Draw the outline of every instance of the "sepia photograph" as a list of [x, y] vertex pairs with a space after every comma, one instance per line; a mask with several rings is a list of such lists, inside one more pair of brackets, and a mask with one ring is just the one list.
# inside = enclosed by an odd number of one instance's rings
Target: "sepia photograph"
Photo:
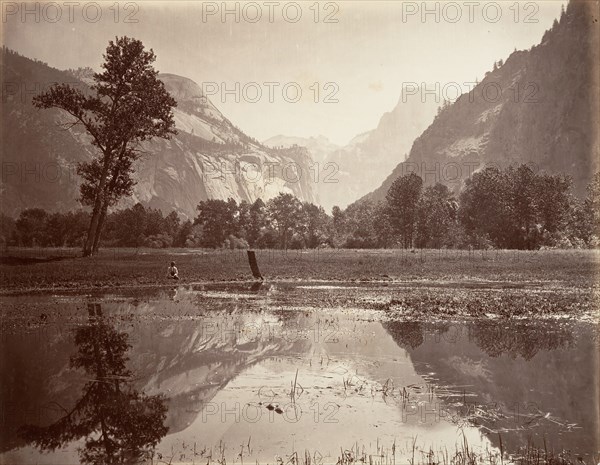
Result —
[[600, 0], [330, 0], [220, 1], [185, 0], [1, 1], [0, 203], [0, 465], [600, 465]]

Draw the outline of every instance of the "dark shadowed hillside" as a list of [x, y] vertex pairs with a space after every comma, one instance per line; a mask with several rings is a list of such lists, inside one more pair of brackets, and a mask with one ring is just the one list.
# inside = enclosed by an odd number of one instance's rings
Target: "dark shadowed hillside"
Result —
[[445, 107], [426, 130], [414, 142], [407, 160], [397, 166], [380, 187], [366, 197], [381, 201], [395, 179], [411, 171], [417, 172], [427, 184], [442, 182], [458, 191], [467, 177], [475, 170], [489, 165], [503, 167], [512, 163], [532, 163], [537, 170], [566, 173], [572, 177], [576, 193], [581, 194], [599, 165], [599, 105], [598, 57], [594, 53], [598, 44], [598, 3], [571, 1], [559, 20], [544, 35], [540, 44], [527, 51], [516, 51], [492, 71], [470, 92], [461, 96], [451, 105]]

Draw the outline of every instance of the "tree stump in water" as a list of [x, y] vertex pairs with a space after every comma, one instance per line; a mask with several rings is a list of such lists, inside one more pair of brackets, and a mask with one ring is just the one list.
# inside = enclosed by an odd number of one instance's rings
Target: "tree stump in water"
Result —
[[261, 274], [259, 270], [256, 258], [255, 252], [251, 250], [248, 250], [247, 253], [250, 267], [254, 278], [263, 280], [264, 279]]

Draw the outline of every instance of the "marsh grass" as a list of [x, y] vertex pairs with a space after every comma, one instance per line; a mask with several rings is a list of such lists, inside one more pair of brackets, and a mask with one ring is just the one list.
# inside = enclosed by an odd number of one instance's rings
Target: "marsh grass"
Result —
[[[533, 281], [556, 282], [575, 287], [589, 287], [595, 284], [600, 262], [600, 250], [557, 250], [535, 251], [496, 250], [486, 251], [442, 250], [422, 250], [414, 253], [400, 249], [369, 250], [325, 249], [321, 250], [256, 250], [257, 261], [267, 280], [318, 280], [376, 282], [428, 280], [473, 281], [500, 281], [517, 285]], [[198, 282], [252, 280], [245, 250], [169, 249], [102, 249], [98, 255], [90, 258], [80, 258], [78, 249], [28, 249], [11, 247], [0, 252], [0, 285], [2, 292], [63, 289], [111, 288], [133, 286], [166, 285], [166, 269], [171, 259], [177, 263], [183, 283]]]
[[555, 452], [553, 448], [548, 446], [544, 437], [543, 445], [539, 447], [530, 442], [512, 453], [504, 450], [502, 436], [498, 434], [499, 447], [475, 447], [469, 443], [465, 435], [461, 431], [453, 448], [422, 447], [418, 445], [418, 436], [413, 437], [404, 447], [400, 447], [395, 440], [390, 447], [384, 446], [379, 439], [374, 446], [356, 443], [347, 448], [339, 447], [339, 452], [325, 456], [317, 450], [292, 451], [284, 456], [275, 456], [272, 461], [260, 461], [252, 458], [253, 450], [250, 446], [251, 438], [244, 444], [240, 444], [240, 452], [234, 457], [227, 458], [225, 442], [221, 441], [215, 448], [204, 447], [199, 453], [196, 444], [191, 445], [183, 444], [181, 450], [174, 451], [172, 447], [170, 456], [155, 454], [147, 463], [154, 465], [171, 465], [184, 463], [188, 464], [225, 465], [229, 463], [292, 465], [403, 465], [534, 465], [594, 465], [600, 457], [593, 457], [587, 461], [567, 450]]

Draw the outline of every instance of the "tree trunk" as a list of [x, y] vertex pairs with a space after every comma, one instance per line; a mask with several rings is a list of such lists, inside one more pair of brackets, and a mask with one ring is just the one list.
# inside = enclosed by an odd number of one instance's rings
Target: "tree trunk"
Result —
[[92, 249], [92, 253], [95, 254], [98, 252], [100, 239], [104, 222], [106, 217], [108, 206], [108, 201], [105, 201], [101, 211], [97, 228], [94, 237]]
[[111, 180], [109, 184], [105, 186], [104, 190], [103, 201], [96, 229], [93, 236], [92, 250], [92, 254], [97, 254], [99, 247], [99, 243], [110, 200], [112, 194], [116, 186], [117, 180], [119, 175], [119, 171], [118, 167], [125, 151], [126, 150], [122, 149], [114, 166], [111, 173]]
[[100, 215], [102, 206], [101, 198], [103, 198], [99, 193], [96, 197], [93, 210], [89, 228], [83, 250], [83, 256], [87, 257], [92, 255], [94, 238], [97, 230]]
[[112, 156], [113, 155], [104, 153], [104, 162], [100, 180], [98, 187], [96, 190], [93, 210], [87, 237], [83, 249], [83, 256], [86, 257], [91, 256], [93, 252], [93, 247], [104, 202], [105, 192], [105, 187]]

